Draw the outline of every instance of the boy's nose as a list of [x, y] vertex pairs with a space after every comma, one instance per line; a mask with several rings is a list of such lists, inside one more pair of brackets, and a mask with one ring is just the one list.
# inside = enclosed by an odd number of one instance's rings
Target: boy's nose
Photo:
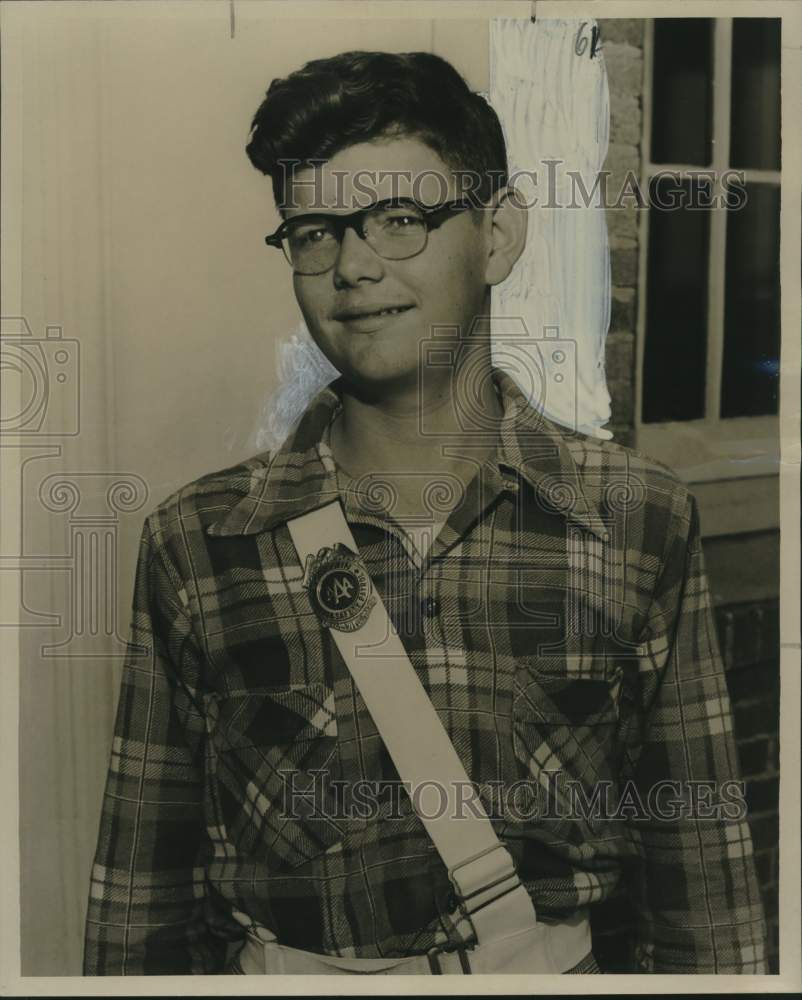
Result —
[[357, 283], [362, 280], [378, 281], [384, 276], [383, 260], [361, 236], [350, 226], [345, 229], [340, 245], [334, 268], [334, 280], [337, 285], [348, 285]]

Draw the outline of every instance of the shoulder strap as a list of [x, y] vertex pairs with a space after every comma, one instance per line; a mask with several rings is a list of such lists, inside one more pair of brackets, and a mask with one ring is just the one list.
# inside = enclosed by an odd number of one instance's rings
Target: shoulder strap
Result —
[[[478, 798], [474, 798], [467, 809], [463, 802], [471, 781], [446, 732], [357, 553], [357, 547], [339, 501], [334, 502], [288, 521], [288, 528], [302, 565], [313, 568], [310, 589], [325, 582], [326, 566], [367, 580], [371, 596], [361, 601], [361, 614], [349, 621], [325, 621], [402, 779], [411, 788], [431, 787], [435, 794], [426, 796], [427, 803], [434, 800], [438, 807], [417, 812], [443, 861], [472, 922], [479, 943], [535, 924], [535, 912], [530, 897], [518, 879], [510, 853], [498, 838]], [[353, 563], [325, 559], [339, 543], [353, 553]], [[315, 560], [324, 567], [323, 572], [314, 573]]]

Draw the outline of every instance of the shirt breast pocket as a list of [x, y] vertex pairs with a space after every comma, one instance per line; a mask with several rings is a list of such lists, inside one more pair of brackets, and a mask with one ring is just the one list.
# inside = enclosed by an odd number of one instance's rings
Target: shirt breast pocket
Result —
[[299, 867], [343, 840], [343, 830], [338, 822], [337, 785], [341, 775], [333, 690], [322, 683], [229, 695], [219, 699], [213, 739], [219, 809], [228, 841], [244, 856], [278, 870]]
[[[618, 708], [616, 679], [607, 677], [600, 671], [578, 678], [564, 672], [544, 671], [523, 665], [517, 670], [513, 700], [513, 748], [518, 778], [533, 782], [538, 792], [539, 809], [546, 810], [556, 819], [579, 823], [589, 833], [598, 832], [600, 816], [593, 813], [593, 803], [602, 804], [608, 794], [616, 789], [618, 778], [618, 751], [617, 738]], [[563, 823], [552, 824], [555, 834], [564, 832]], [[582, 807], [589, 802], [592, 807], [590, 812]]]

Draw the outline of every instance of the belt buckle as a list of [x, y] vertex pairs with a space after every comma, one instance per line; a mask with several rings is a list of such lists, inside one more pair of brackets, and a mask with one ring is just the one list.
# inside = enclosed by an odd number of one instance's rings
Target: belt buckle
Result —
[[[499, 849], [504, 850], [509, 855], [505, 845], [501, 841], [460, 862], [448, 869], [448, 876], [453, 888], [461, 912], [468, 917], [501, 898], [517, 888], [520, 884], [514, 864], [510, 858], [512, 870], [471, 892], [463, 895], [453, 874], [460, 868], [464, 867], [485, 856]], [[513, 881], [510, 886], [502, 890], [492, 898], [471, 909], [467, 908], [464, 904], [491, 889], [502, 885], [509, 881]]]
[[464, 946], [459, 946], [455, 949], [447, 949], [446, 947], [435, 945], [427, 951], [426, 955], [428, 960], [431, 974], [444, 974], [438, 957], [442, 954], [450, 954], [456, 951], [458, 955], [463, 975], [472, 973], [466, 947]]

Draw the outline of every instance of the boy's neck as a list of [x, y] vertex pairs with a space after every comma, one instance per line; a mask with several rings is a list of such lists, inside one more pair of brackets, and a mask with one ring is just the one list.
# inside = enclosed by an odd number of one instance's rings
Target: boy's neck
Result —
[[[350, 391], [343, 385], [341, 414], [331, 430], [331, 446], [335, 459], [342, 469], [355, 478], [368, 474], [415, 472], [428, 473], [466, 471], [485, 459], [495, 447], [488, 439], [487, 428], [490, 421], [500, 422], [503, 410], [490, 374], [490, 362], [488, 357], [486, 372], [478, 376], [474, 364], [463, 365], [455, 371], [444, 371], [436, 378], [417, 380], [415, 385], [371, 398]], [[477, 406], [482, 415], [482, 433], [465, 426], [464, 414]], [[479, 399], [474, 396], [478, 388]]]

